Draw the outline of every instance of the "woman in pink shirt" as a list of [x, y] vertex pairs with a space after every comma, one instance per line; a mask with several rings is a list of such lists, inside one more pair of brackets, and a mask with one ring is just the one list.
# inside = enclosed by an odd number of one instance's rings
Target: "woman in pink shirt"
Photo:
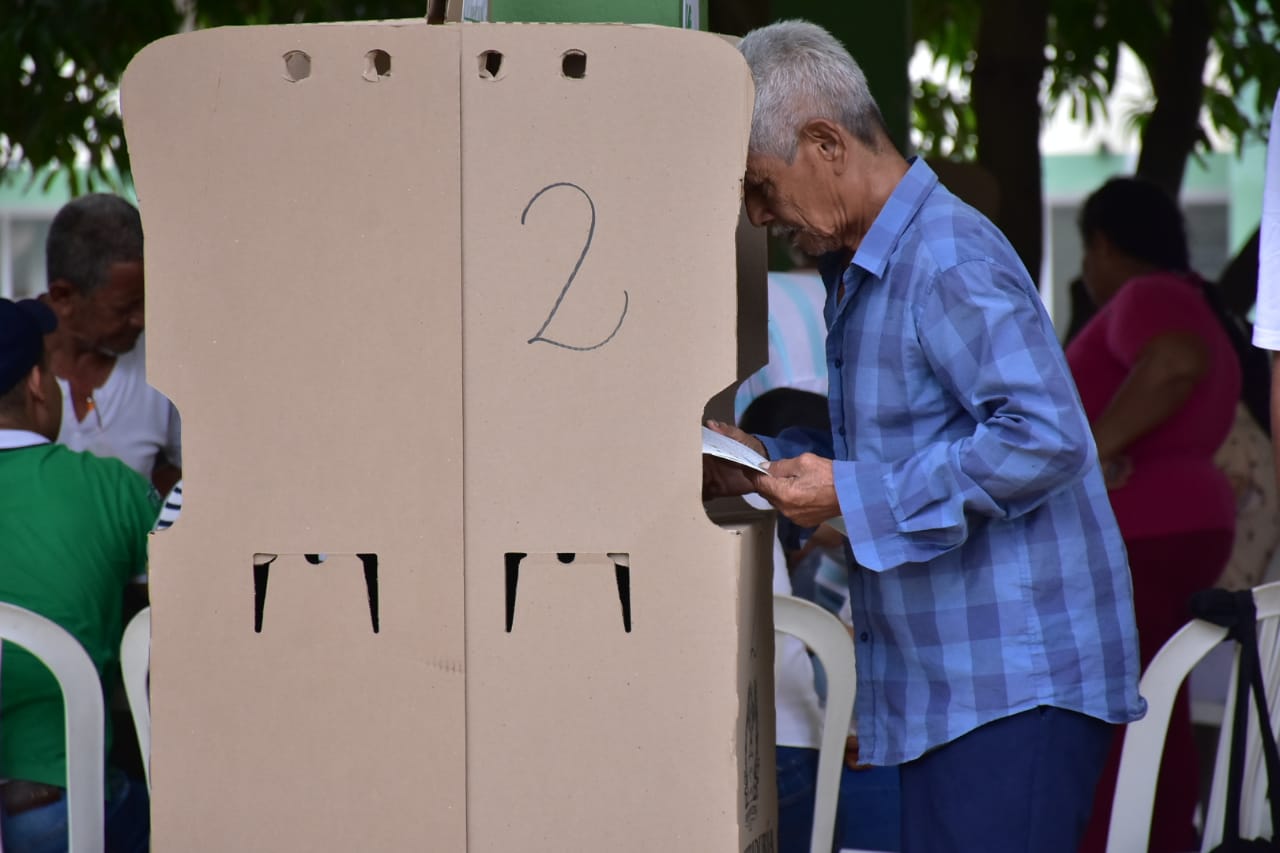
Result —
[[[1241, 390], [1240, 362], [1204, 282], [1190, 270], [1185, 225], [1176, 203], [1160, 187], [1132, 178], [1113, 178], [1086, 200], [1079, 221], [1085, 252], [1082, 278], [1099, 311], [1066, 348], [1068, 360], [1093, 431], [1113, 506], [1129, 555], [1143, 668], [1169, 637], [1189, 619], [1188, 600], [1194, 591], [1213, 586], [1231, 555], [1237, 505], [1230, 481], [1212, 459], [1231, 428]], [[1199, 770], [1186, 692], [1174, 707], [1161, 769], [1151, 836], [1151, 852], [1193, 849], [1197, 844], [1192, 818], [1198, 798]], [[1117, 733], [1111, 762], [1100, 779], [1093, 817], [1081, 851], [1104, 850], [1122, 732]]]

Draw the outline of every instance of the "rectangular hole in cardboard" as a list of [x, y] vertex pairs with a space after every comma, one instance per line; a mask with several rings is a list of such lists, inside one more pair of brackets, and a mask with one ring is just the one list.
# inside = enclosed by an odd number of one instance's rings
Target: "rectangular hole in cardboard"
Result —
[[[268, 583], [271, 566], [281, 555], [258, 552], [253, 555], [254, 611], [254, 633], [262, 633], [263, 629]], [[363, 572], [372, 629], [373, 633], [380, 633], [380, 623], [378, 579], [378, 556], [374, 553], [358, 553], [354, 555], [360, 562]], [[302, 555], [306, 563], [317, 566], [326, 562], [330, 555], [317, 552]]]
[[[624, 632], [630, 633], [632, 628], [630, 561], [628, 552], [610, 552], [603, 556], [613, 563]], [[505, 583], [505, 631], [510, 634], [513, 630], [521, 563], [528, 556], [528, 552], [505, 552], [504, 557]], [[575, 562], [580, 552], [556, 552], [556, 559], [562, 564], [568, 565]]]

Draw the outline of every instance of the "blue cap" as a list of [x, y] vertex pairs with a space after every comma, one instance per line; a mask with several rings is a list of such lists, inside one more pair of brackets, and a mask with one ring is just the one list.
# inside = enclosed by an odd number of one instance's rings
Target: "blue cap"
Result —
[[6, 393], [18, 384], [40, 362], [43, 352], [43, 336], [53, 331], [57, 325], [56, 316], [48, 306], [38, 300], [28, 299], [16, 302], [6, 299], [0, 299], [0, 394]]

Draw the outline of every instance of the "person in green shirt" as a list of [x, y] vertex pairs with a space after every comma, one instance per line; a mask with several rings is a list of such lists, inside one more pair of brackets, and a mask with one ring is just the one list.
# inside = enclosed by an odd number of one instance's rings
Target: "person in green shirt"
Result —
[[[146, 571], [147, 536], [154, 526], [162, 503], [152, 485], [120, 461], [72, 451], [52, 443], [59, 430], [62, 413], [61, 392], [44, 349], [44, 336], [54, 330], [57, 320], [48, 307], [34, 300], [16, 302], [0, 299], [0, 600], [23, 607], [54, 621], [76, 637], [94, 662], [108, 692], [117, 683], [124, 589], [133, 577]], [[4, 644], [0, 672], [0, 780], [0, 835], [5, 849], [27, 851], [66, 850], [66, 751], [62, 695], [52, 675], [38, 660], [14, 644]], [[107, 851], [147, 850], [149, 841], [148, 804], [145, 785], [111, 768], [107, 776], [106, 831]]]

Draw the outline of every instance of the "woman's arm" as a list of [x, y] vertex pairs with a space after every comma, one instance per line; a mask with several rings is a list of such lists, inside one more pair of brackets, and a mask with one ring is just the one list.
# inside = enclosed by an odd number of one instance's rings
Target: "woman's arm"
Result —
[[1209, 367], [1208, 347], [1199, 336], [1188, 332], [1170, 332], [1153, 337], [1142, 349], [1129, 374], [1105, 409], [1093, 424], [1093, 432], [1100, 459], [1105, 462], [1119, 455], [1136, 440], [1165, 421], [1181, 408]]

